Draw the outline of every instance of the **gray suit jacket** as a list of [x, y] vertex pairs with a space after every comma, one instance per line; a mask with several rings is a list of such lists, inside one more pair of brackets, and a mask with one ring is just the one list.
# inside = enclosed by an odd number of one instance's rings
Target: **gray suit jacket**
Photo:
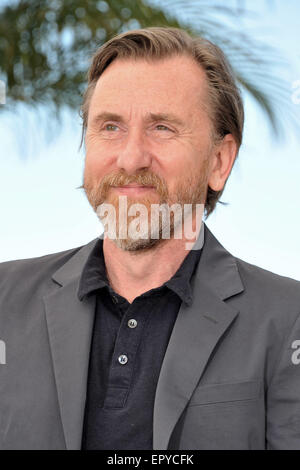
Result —
[[[300, 449], [300, 282], [274, 274], [232, 256], [217, 240], [205, 225], [205, 242], [202, 255], [193, 280], [194, 298], [191, 306], [181, 306], [163, 362], [156, 391], [153, 421], [153, 446], [155, 450], [176, 449]], [[88, 364], [95, 304], [92, 297], [81, 302], [77, 298], [78, 283], [81, 271], [89, 253], [98, 238], [81, 247], [36, 258], [0, 263], [0, 338], [6, 346], [6, 364], [0, 364], [0, 449], [80, 449], [86, 392]]]

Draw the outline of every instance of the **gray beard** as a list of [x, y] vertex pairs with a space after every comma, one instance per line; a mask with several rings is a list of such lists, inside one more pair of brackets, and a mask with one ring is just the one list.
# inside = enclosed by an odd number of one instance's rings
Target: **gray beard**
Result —
[[[132, 237], [127, 223], [126, 237], [120, 237], [120, 228], [118, 225], [114, 237], [111, 239], [117, 247], [125, 251], [135, 252], [144, 251], [151, 249], [174, 237], [182, 239], [183, 237], [183, 227], [188, 227], [187, 231], [192, 229], [192, 218], [196, 215], [196, 230], [200, 229], [204, 206], [203, 204], [191, 204], [192, 207], [186, 205], [184, 210], [184, 204], [177, 204], [172, 207], [175, 212], [170, 211], [170, 206], [166, 203], [161, 205], [162, 209], [158, 216], [147, 221], [147, 224], [139, 224], [138, 236]], [[188, 232], [188, 238], [191, 238], [194, 233]]]

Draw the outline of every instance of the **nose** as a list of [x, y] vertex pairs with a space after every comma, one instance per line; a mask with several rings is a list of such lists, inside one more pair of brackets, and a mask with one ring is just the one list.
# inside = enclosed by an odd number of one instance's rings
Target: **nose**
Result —
[[146, 148], [146, 140], [142, 130], [137, 127], [133, 127], [135, 128], [131, 128], [121, 150], [119, 151], [117, 161], [117, 165], [119, 169], [123, 169], [127, 174], [133, 174], [143, 169], [149, 168], [151, 165], [151, 161], [152, 161], [150, 153]]

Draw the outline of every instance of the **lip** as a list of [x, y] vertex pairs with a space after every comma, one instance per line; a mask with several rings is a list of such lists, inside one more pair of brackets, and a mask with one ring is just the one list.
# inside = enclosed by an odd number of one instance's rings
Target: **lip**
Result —
[[127, 185], [123, 186], [116, 186], [112, 187], [113, 189], [118, 191], [122, 193], [134, 193], [138, 194], [139, 193], [143, 193], [147, 191], [154, 190], [154, 187], [152, 186], [148, 186], [130, 185]]
[[116, 186], [114, 187], [121, 188], [153, 188], [153, 186], [137, 185], [125, 185], [123, 186]]

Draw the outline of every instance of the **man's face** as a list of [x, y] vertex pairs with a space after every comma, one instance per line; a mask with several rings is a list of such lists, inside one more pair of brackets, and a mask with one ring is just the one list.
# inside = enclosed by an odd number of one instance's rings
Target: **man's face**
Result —
[[[84, 188], [89, 201], [95, 211], [102, 203], [112, 203], [118, 213], [119, 207], [119, 196], [127, 196], [127, 207], [134, 203], [144, 204], [150, 210], [150, 205], [166, 203], [170, 206], [175, 203], [184, 204], [204, 204], [205, 200], [211, 165], [212, 139], [212, 126], [204, 106], [207, 102], [207, 85], [205, 73], [192, 59], [184, 56], [177, 56], [163, 60], [148, 62], [144, 60], [118, 59], [111, 64], [98, 79], [90, 104], [86, 136], [86, 156], [84, 176]], [[115, 242], [124, 250], [135, 250], [148, 248], [162, 242], [161, 237], [155, 240], [151, 239], [150, 226], [145, 239], [134, 240], [129, 237]]]

